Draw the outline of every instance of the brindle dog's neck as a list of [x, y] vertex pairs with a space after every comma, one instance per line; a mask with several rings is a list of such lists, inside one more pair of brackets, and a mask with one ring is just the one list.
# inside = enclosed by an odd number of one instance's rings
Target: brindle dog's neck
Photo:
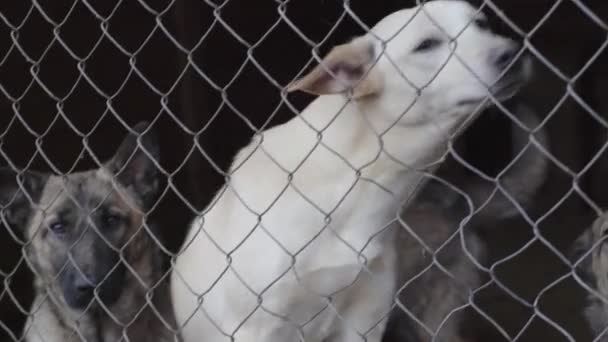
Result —
[[[162, 262], [158, 248], [151, 247], [129, 263], [131, 270], [127, 270], [124, 286], [120, 296], [114, 304], [105, 307], [98, 303], [94, 303], [84, 312], [76, 311], [68, 307], [62, 296], [57, 296], [58, 291], [53, 287], [54, 296], [60, 300], [49, 300], [49, 305], [63, 327], [67, 330], [72, 330], [76, 341], [92, 342], [124, 341], [128, 335], [129, 341], [140, 342], [155, 340], [164, 340], [159, 336], [168, 336], [167, 340], [173, 340], [171, 332], [164, 324], [169, 324], [171, 328], [175, 327], [169, 296], [168, 277], [164, 277], [161, 267]], [[45, 289], [42, 284], [38, 284], [38, 293], [44, 293]], [[137, 272], [137, 277], [131, 272]], [[163, 315], [162, 319], [157, 315]]]

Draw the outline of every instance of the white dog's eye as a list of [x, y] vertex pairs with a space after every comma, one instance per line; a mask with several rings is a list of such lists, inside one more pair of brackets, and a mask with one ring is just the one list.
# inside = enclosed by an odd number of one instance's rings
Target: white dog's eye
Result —
[[488, 30], [489, 28], [489, 24], [487, 19], [483, 18], [479, 18], [474, 20], [474, 22], [476, 26], [482, 30]]
[[428, 38], [419, 43], [413, 51], [414, 52], [418, 53], [419, 52], [423, 52], [428, 51], [437, 47], [442, 44], [442, 40], [441, 40], [437, 38]]

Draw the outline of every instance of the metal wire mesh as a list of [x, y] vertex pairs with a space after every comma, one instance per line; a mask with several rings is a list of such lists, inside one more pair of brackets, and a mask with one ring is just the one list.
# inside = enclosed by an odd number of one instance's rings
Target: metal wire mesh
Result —
[[[0, 271], [0, 341], [179, 341], [191, 318], [203, 314], [217, 332], [205, 337], [241, 341], [243, 337], [307, 340], [329, 331], [318, 341], [537, 341], [540, 337], [558, 341], [608, 341], [608, 294], [604, 251], [605, 226], [603, 183], [608, 103], [602, 92], [607, 80], [608, 6], [599, 1], [565, 0], [535, 2], [529, 11], [520, 3], [492, 0], [477, 1], [475, 11], [492, 17], [492, 29], [506, 31], [523, 43], [506, 70], [527, 54], [534, 58], [536, 74], [530, 85], [509, 101], [503, 101], [454, 47], [438, 70], [421, 84], [398, 66], [403, 62], [385, 48], [393, 40], [371, 32], [376, 22], [397, 9], [421, 5], [415, 12], [441, 30], [443, 23], [419, 1], [372, 4], [354, 1], [268, 1], [254, 5], [241, 1], [82, 0], [51, 2], [33, 1], [0, 5], [0, 141], [0, 205], [3, 229]], [[286, 86], [320, 64], [325, 73], [341, 76], [322, 62], [330, 48], [360, 34], [372, 34], [382, 50], [365, 77], [382, 58], [395, 67], [395, 75], [419, 95], [393, 115], [394, 122], [382, 129], [368, 116], [363, 120], [379, 148], [367, 162], [354, 161], [326, 140], [355, 101], [353, 92], [321, 125], [300, 114], [312, 99], [301, 94], [289, 95]], [[393, 128], [417, 106], [417, 101], [455, 59], [487, 88], [486, 99], [474, 111], [484, 115], [446, 136], [446, 152], [413, 168], [385, 147]], [[390, 196], [384, 207], [394, 208], [394, 214], [361, 240], [342, 236], [335, 222], [361, 186], [374, 188], [379, 199], [368, 198], [370, 208]], [[186, 282], [193, 277], [173, 269], [190, 240], [185, 237], [191, 225], [222, 259], [219, 275], [207, 291]], [[312, 290], [324, 281], [354, 272], [337, 266], [324, 273], [299, 273], [299, 260], [310, 260], [323, 239], [333, 239], [332, 248], [343, 248], [356, 257], [357, 278], [326, 294]], [[310, 159], [323, 152], [349, 182], [333, 203], [312, 192], [298, 179]], [[288, 167], [267, 144], [267, 130], [290, 119], [316, 138]], [[339, 293], [358, 286], [358, 277], [370, 277], [373, 290], [394, 288], [391, 304], [373, 313], [381, 319], [357, 327], [351, 318], [375, 305], [373, 296], [340, 297]], [[377, 277], [365, 250], [389, 233], [397, 251], [395, 285]], [[222, 197], [232, 197], [239, 208], [223, 214], [248, 217], [249, 226], [239, 228], [224, 243], [215, 241], [218, 228], [205, 226]], [[404, 199], [368, 172], [379, 159], [420, 175]], [[251, 266], [287, 262], [268, 282], [253, 282], [240, 253], [255, 244], [263, 257], [265, 250], [277, 250], [282, 260], [249, 260]], [[290, 212], [319, 225], [308, 239], [295, 241], [270, 223], [291, 205], [306, 209]], [[258, 202], [232, 179], [256, 157], [273, 165], [273, 174], [254, 174], [252, 183], [271, 184]], [[174, 318], [169, 281], [180, 282], [195, 304], [190, 316]], [[213, 287], [227, 277], [235, 277], [234, 298], [214, 297]], [[307, 288], [306, 297], [293, 292], [277, 296], [285, 280], [290, 278]], [[247, 311], [237, 323], [214, 315], [223, 311]], [[448, 34], [451, 45], [478, 23], [472, 19], [457, 34]], [[305, 318], [284, 311], [286, 307], [311, 307]], [[252, 139], [252, 144], [230, 169], [236, 152]], [[349, 215], [354, 217], [368, 208], [355, 206]], [[479, 166], [489, 159], [493, 167]], [[484, 133], [480, 139], [469, 131]]]

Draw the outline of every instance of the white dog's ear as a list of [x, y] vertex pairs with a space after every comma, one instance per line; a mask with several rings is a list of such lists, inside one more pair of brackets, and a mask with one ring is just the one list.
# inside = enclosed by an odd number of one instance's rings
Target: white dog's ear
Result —
[[287, 87], [287, 91], [290, 92], [298, 90], [318, 95], [342, 93], [352, 89], [354, 98], [357, 98], [378, 93], [382, 87], [382, 78], [380, 73], [377, 68], [373, 68], [375, 60], [374, 46], [370, 40], [366, 38], [358, 38], [346, 44], [336, 46], [331, 51], [318, 66], [305, 76], [293, 82]]

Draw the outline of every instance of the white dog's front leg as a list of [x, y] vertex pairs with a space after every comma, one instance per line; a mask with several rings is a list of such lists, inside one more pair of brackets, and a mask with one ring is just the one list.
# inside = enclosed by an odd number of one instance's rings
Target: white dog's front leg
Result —
[[[373, 316], [364, 317], [358, 313], [355, 312], [351, 315], [344, 315], [344, 319], [340, 324], [340, 332], [328, 338], [323, 342], [381, 342], [386, 328], [388, 317], [380, 320], [381, 321], [373, 321]], [[392, 295], [388, 304], [381, 307], [382, 312], [386, 308], [390, 308], [390, 302], [392, 302]]]
[[378, 324], [375, 329], [369, 332], [364, 335], [361, 335], [351, 330], [347, 330], [337, 336], [330, 338], [322, 342], [380, 342], [382, 339], [386, 325], [386, 319], [384, 321]]
[[381, 342], [394, 299], [396, 290], [396, 280], [394, 271], [395, 255], [387, 249], [386, 254], [370, 263], [368, 269], [353, 286], [338, 302], [339, 317], [334, 321], [337, 326], [337, 332], [327, 339], [327, 342]]
[[323, 340], [319, 339], [315, 336], [310, 336], [301, 329], [299, 329], [293, 324], [286, 323], [286, 324], [277, 326], [273, 328], [269, 328], [266, 326], [262, 326], [244, 327], [235, 334], [235, 341], [240, 342], [323, 342]]

